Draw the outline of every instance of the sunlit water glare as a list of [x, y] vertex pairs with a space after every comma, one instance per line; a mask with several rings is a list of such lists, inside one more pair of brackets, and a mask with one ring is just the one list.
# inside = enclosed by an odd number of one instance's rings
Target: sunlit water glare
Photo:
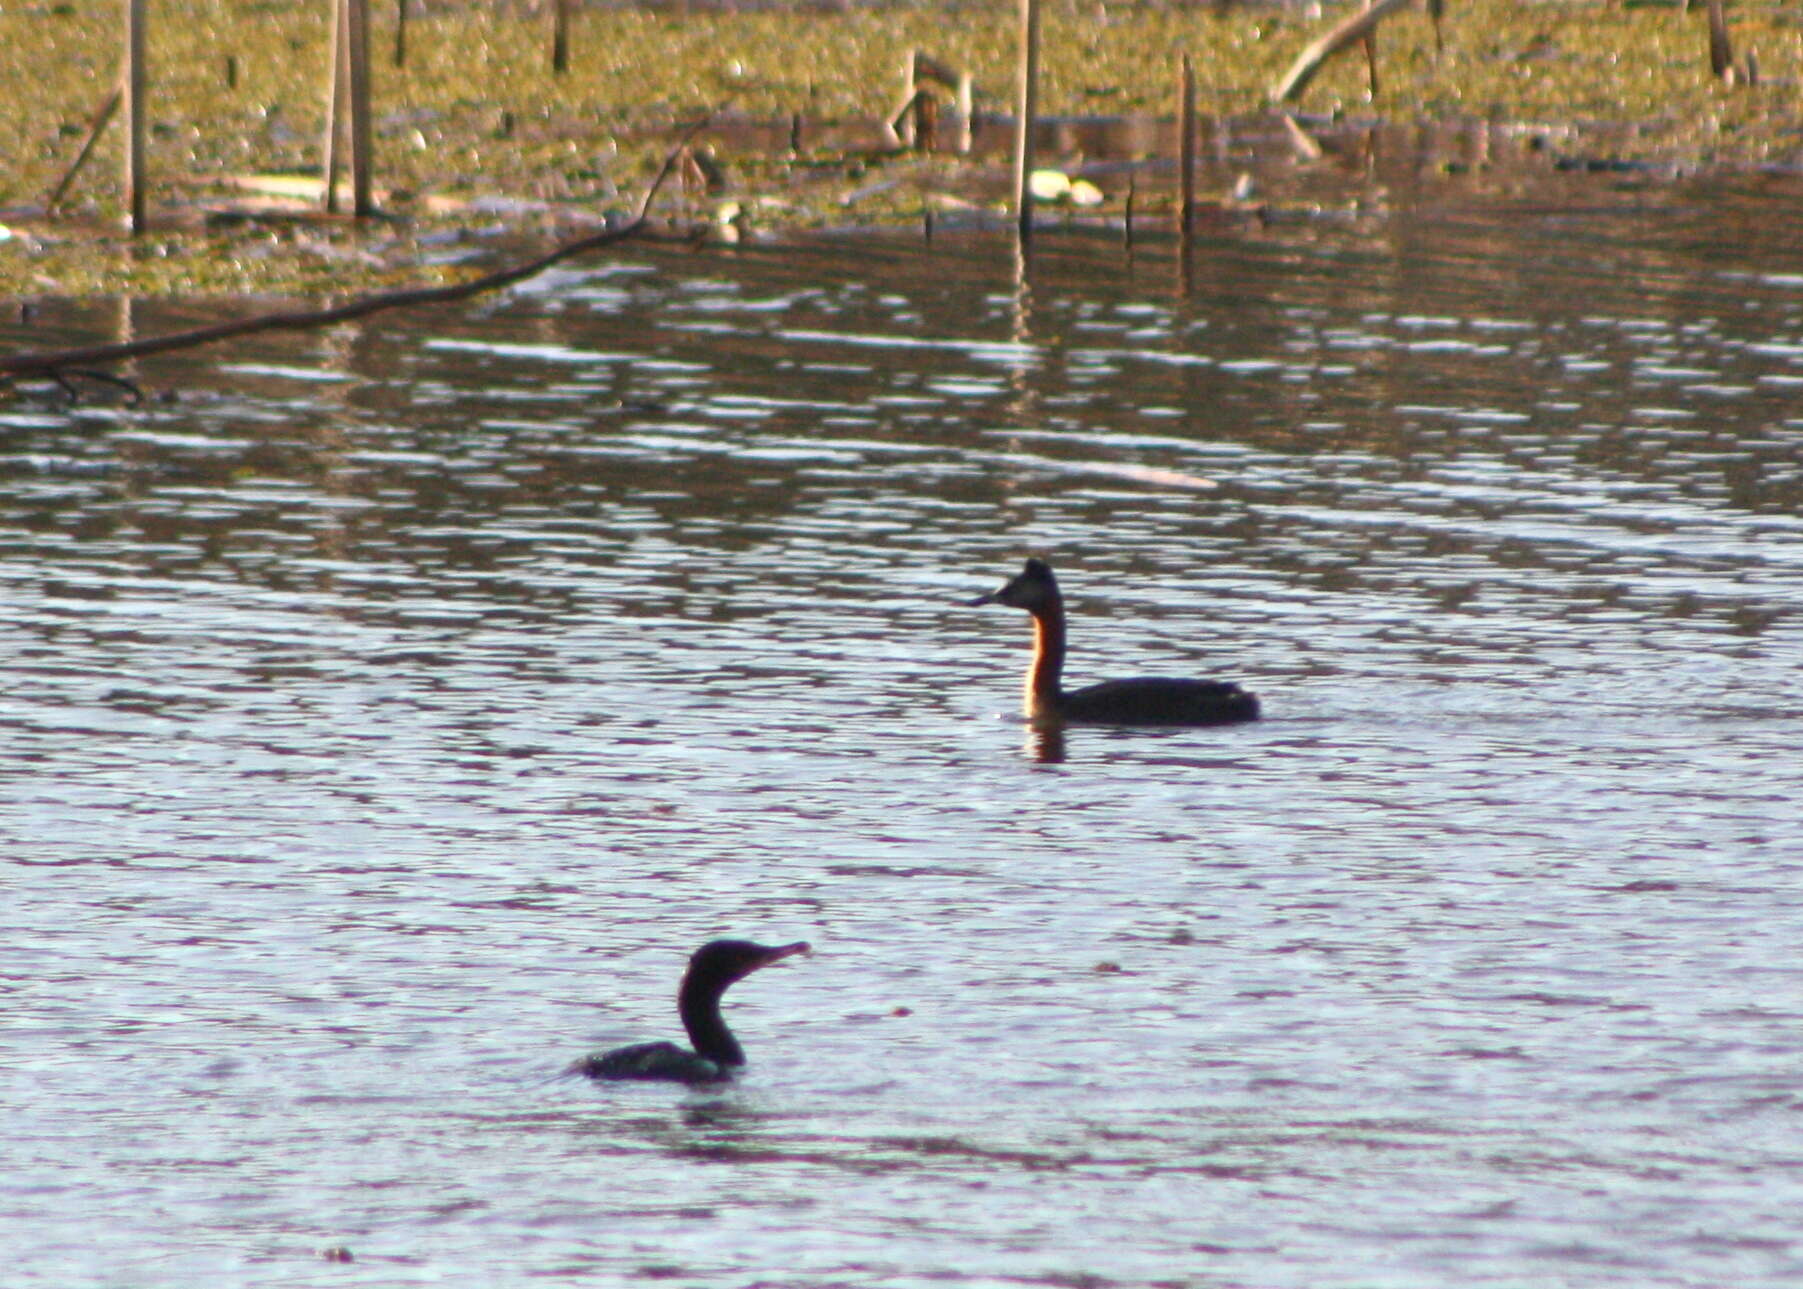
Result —
[[[999, 240], [854, 238], [703, 254], [639, 244], [472, 308], [172, 357], [137, 374], [174, 398], [137, 407], [17, 400], [0, 410], [1, 711], [8, 873], [1, 1080], [10, 1142], [0, 1196], [10, 1285], [678, 1283], [688, 1285], [1785, 1285], [1803, 1275], [1802, 737], [1803, 295], [1794, 195], [1678, 194], [1621, 209], [1448, 210], [1224, 228], [1183, 272], [1171, 248], [1066, 232], [1043, 239], [1022, 287]], [[1238, 679], [1263, 697], [1268, 719], [1247, 728], [1033, 734], [1015, 716], [1028, 627], [1012, 610], [963, 608], [1032, 552], [1057, 566], [1074, 614], [1072, 680], [1178, 673]], [[728, 1090], [600, 1085], [555, 1076], [583, 1051], [676, 1033], [672, 994], [687, 951], [721, 933], [816, 945], [731, 995], [751, 1070]], [[30, 339], [105, 332], [110, 309], [65, 307]]]

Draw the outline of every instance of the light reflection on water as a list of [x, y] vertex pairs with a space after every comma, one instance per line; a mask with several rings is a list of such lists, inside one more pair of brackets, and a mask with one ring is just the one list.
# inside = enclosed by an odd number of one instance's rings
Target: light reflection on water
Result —
[[[1247, 229], [1208, 243], [1183, 279], [1167, 250], [1048, 237], [1021, 296], [995, 243], [851, 241], [705, 257], [647, 246], [466, 313], [177, 359], [142, 375], [179, 397], [139, 409], [14, 404], [0, 422], [9, 900], [5, 1059], [11, 1283], [550, 1281], [1231, 1284], [1789, 1283], [1798, 1273], [1798, 798], [1802, 316], [1793, 237], [1729, 198], [1660, 211], [1399, 216], [1380, 225]], [[1035, 549], [1057, 562], [1074, 609], [1073, 678], [1180, 671], [1238, 677], [1263, 696], [1269, 720], [1224, 732], [1072, 730], [1056, 750], [1013, 720], [1026, 628], [1015, 614], [957, 608]], [[674, 1030], [670, 996], [684, 952], [719, 932], [815, 941], [816, 956], [761, 975], [732, 1000], [753, 1073], [724, 1093], [588, 1086], [554, 1077], [582, 1050]]]

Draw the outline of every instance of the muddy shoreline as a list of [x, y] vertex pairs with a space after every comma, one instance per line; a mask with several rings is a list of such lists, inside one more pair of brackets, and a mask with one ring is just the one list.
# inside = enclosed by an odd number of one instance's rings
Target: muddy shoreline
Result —
[[[316, 217], [324, 18], [286, 6], [187, 0], [151, 34], [159, 97], [152, 134], [154, 231], [134, 241], [119, 233], [118, 137], [104, 137], [56, 221], [41, 212], [113, 67], [111, 11], [50, 4], [0, 13], [0, 60], [46, 84], [0, 135], [13, 161], [0, 187], [0, 290], [15, 298], [109, 293], [314, 295], [456, 280], [492, 261], [494, 238], [561, 237], [622, 216], [685, 124], [713, 111], [697, 161], [657, 206], [665, 234], [725, 242], [823, 228], [1003, 224], [1011, 14], [959, 5], [749, 12], [594, 9], [578, 15], [569, 76], [548, 74], [544, 16], [436, 6], [409, 19], [406, 68], [385, 66], [392, 10], [379, 14], [376, 173], [383, 218], [362, 224]], [[1097, 203], [1048, 202], [1045, 219], [1144, 224], [1151, 230], [1174, 202], [1173, 50], [1193, 52], [1204, 114], [1201, 180], [1209, 218], [1373, 217], [1395, 202], [1619, 201], [1619, 193], [1715, 175], [1784, 178], [1803, 170], [1803, 17], [1780, 3], [1748, 3], [1732, 13], [1737, 48], [1756, 60], [1757, 85], [1709, 78], [1704, 17], [1674, 4], [1554, 3], [1527, 6], [1495, 0], [1453, 9], [1438, 53], [1424, 12], [1401, 12], [1381, 30], [1379, 95], [1372, 99], [1361, 57], [1331, 63], [1298, 103], [1295, 129], [1264, 102], [1271, 83], [1326, 20], [1285, 8], [1054, 4], [1048, 13], [1041, 165], [1094, 183]], [[944, 130], [935, 153], [899, 151], [879, 127], [912, 47], [972, 71], [979, 92], [968, 153]]]

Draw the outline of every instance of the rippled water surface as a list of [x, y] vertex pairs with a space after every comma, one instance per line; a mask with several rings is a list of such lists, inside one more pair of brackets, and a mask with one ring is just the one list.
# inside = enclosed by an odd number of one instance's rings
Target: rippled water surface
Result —
[[[638, 244], [477, 307], [197, 352], [144, 366], [145, 406], [18, 397], [0, 408], [0, 772], [6, 805], [0, 1210], [10, 1286], [469, 1284], [1327, 1286], [1795, 1284], [1803, 1274], [1803, 770], [1803, 232], [1795, 193], [1681, 189], [1594, 201], [1578, 187], [1557, 203], [1222, 224], [1183, 270], [1170, 246], [1055, 233], [1025, 271], [996, 238], [848, 239], [702, 253]], [[1015, 715], [1028, 626], [1013, 610], [963, 608], [1032, 552], [1055, 562], [1074, 612], [1072, 680], [1165, 673], [1235, 677], [1261, 693], [1268, 719], [1228, 730], [1030, 732]], [[721, 933], [816, 945], [732, 995], [751, 1070], [728, 1090], [601, 1085], [556, 1076], [583, 1051], [677, 1032], [671, 996], [687, 950]], [[55, 307], [14, 345], [168, 328], [206, 309]]]

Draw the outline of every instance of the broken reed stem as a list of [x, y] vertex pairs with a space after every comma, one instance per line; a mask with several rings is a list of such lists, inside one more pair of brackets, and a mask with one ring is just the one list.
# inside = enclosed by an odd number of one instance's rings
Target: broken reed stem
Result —
[[905, 58], [902, 73], [902, 101], [899, 110], [891, 119], [891, 126], [903, 147], [912, 149], [915, 143], [915, 131], [916, 121], [913, 108], [921, 93], [917, 64], [920, 58], [920, 51], [911, 49]]
[[1191, 57], [1185, 52], [1180, 64], [1178, 104], [1179, 128], [1179, 170], [1180, 186], [1178, 229], [1181, 236], [1187, 240], [1193, 223], [1195, 203], [1195, 161], [1197, 138], [1194, 73]]
[[1286, 111], [1281, 116], [1288, 136], [1299, 160], [1308, 163], [1318, 162], [1324, 155], [1324, 151], [1319, 142], [1300, 125], [1293, 114]]
[[915, 98], [912, 114], [914, 124], [915, 150], [924, 153], [932, 153], [938, 150], [937, 132], [938, 124], [938, 100], [932, 93], [924, 90]]

